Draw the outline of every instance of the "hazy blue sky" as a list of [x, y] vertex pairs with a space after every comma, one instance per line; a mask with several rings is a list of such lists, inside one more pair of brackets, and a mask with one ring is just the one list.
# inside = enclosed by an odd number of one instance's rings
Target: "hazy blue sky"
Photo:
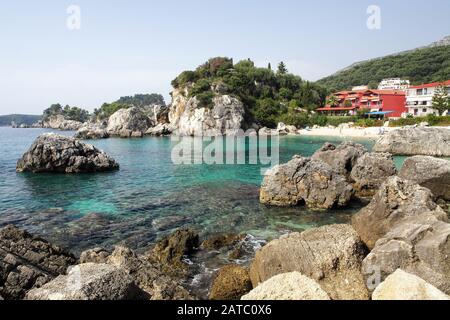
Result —
[[[52, 103], [77, 105], [91, 110], [105, 102], [112, 101], [125, 94], [160, 92], [169, 100], [170, 82], [181, 71], [194, 68], [213, 56], [229, 56], [235, 59], [252, 58], [259, 66], [266, 66], [269, 61], [275, 66], [280, 60], [285, 61], [290, 71], [309, 80], [316, 80], [354, 62], [428, 44], [450, 34], [450, 0], [400, 0], [290, 1], [236, 0], [147, 1], [65, 0], [13, 1], [0, 0], [0, 95], [2, 99], [0, 114], [17, 113], [40, 113]], [[81, 7], [81, 30], [71, 31], [66, 27], [67, 9], [72, 3]], [[381, 8], [381, 30], [369, 30], [366, 25], [368, 6], [373, 4]]]

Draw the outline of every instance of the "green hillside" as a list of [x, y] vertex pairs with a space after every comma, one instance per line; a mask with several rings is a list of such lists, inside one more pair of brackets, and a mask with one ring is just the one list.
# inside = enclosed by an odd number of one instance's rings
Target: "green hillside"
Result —
[[0, 115], [0, 126], [10, 126], [12, 121], [13, 121], [17, 124], [24, 124], [31, 125], [37, 122], [41, 119], [41, 116], [35, 115], [28, 115], [15, 114], [11, 115]]
[[414, 50], [367, 61], [355, 64], [335, 74], [319, 80], [317, 83], [322, 85], [333, 91], [349, 89], [353, 86], [367, 84], [371, 87], [376, 87], [381, 80], [387, 78], [394, 78], [398, 77], [410, 80], [413, 85], [450, 79], [450, 45], [445, 46], [427, 47]]

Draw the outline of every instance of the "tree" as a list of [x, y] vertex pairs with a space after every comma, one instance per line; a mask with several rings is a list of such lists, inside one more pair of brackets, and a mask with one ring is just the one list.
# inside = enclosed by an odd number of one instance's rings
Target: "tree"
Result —
[[278, 66], [278, 72], [277, 70], [278, 74], [279, 74], [283, 75], [288, 73], [288, 71], [286, 67], [286, 66], [283, 61], [281, 61]]
[[433, 109], [437, 110], [439, 114], [437, 115], [441, 115], [446, 111], [450, 109], [450, 99], [445, 86], [443, 85], [439, 85], [441, 86], [437, 87], [435, 93], [433, 97], [432, 102]]
[[268, 69], [271, 70], [272, 70], [271, 64], [269, 61], [268, 65]]
[[331, 95], [327, 100], [327, 104], [331, 106], [332, 107], [334, 107], [338, 105], [339, 103], [339, 101], [337, 97], [333, 95]]

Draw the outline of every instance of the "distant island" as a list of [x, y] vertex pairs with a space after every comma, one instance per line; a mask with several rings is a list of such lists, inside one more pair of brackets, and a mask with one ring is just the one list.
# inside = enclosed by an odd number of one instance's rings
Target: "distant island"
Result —
[[13, 114], [9, 115], [0, 115], [0, 126], [10, 126], [13, 122], [20, 125], [20, 124], [24, 124], [30, 126], [36, 123], [41, 120], [42, 116], [38, 115]]

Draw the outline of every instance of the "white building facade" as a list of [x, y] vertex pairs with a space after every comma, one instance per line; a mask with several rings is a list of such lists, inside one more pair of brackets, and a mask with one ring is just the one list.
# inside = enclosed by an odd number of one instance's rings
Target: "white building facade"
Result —
[[389, 79], [385, 79], [380, 82], [378, 88], [378, 90], [400, 90], [404, 91], [408, 89], [410, 86], [410, 82], [409, 80], [405, 80], [398, 78], [391, 78]]
[[[432, 106], [432, 102], [436, 89], [440, 86], [444, 85], [446, 88], [448, 94], [450, 95], [450, 80], [449, 80], [442, 83], [438, 82], [416, 86], [411, 86], [406, 92], [406, 105], [408, 114], [410, 114], [416, 117], [422, 116], [426, 116], [432, 114], [438, 115], [438, 113]], [[449, 114], [448, 110], [446, 114]]]

